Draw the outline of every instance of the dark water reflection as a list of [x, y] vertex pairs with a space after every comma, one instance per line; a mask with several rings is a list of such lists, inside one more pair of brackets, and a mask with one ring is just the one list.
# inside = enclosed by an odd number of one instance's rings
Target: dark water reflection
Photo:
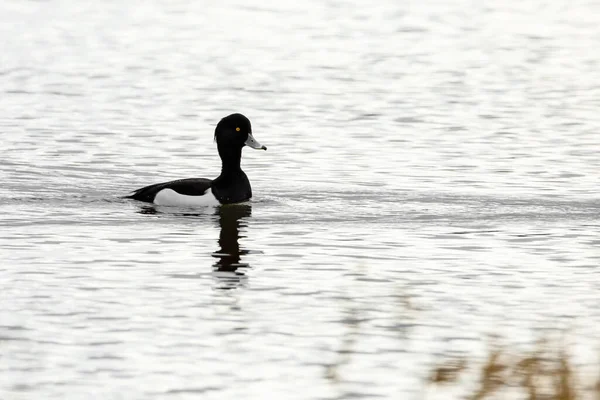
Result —
[[240, 249], [239, 239], [244, 237], [239, 232], [247, 226], [246, 219], [251, 216], [252, 206], [248, 204], [238, 205], [222, 206], [217, 209], [218, 221], [220, 232], [218, 242], [220, 249], [211, 255], [219, 260], [214, 265], [214, 271], [219, 274], [215, 274], [228, 284], [219, 288], [231, 289], [232, 280], [239, 283], [241, 277], [245, 275], [243, 269], [248, 268], [250, 264], [242, 262], [241, 258], [250, 252], [246, 249]]
[[[246, 218], [251, 217], [252, 207], [250, 204], [240, 204], [217, 207], [214, 213], [219, 229], [219, 236], [217, 241], [219, 248], [210, 255], [218, 260], [213, 266], [213, 274], [224, 284], [217, 287], [224, 289], [229, 289], [237, 287], [245, 277], [244, 269], [248, 268], [249, 264], [242, 261], [242, 256], [248, 254], [249, 250], [240, 248], [239, 239], [246, 237], [240, 234], [247, 226]], [[185, 212], [164, 211], [152, 205], [144, 205], [139, 208], [138, 213], [146, 215], [166, 215], [186, 217], [199, 217], [206, 216], [210, 211], [206, 210]]]

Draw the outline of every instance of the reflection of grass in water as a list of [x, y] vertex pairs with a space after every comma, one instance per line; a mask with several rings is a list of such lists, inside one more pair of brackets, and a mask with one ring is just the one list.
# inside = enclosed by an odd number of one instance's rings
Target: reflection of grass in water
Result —
[[[504, 391], [513, 393], [517, 389], [522, 392], [527, 400], [574, 400], [592, 398], [600, 399], [600, 380], [591, 386], [581, 384], [575, 377], [575, 373], [567, 349], [563, 346], [552, 348], [548, 342], [544, 341], [539, 344], [537, 349], [531, 352], [519, 355], [511, 353], [504, 348], [497, 347], [490, 350], [485, 362], [475, 370], [479, 377], [478, 388], [466, 399], [479, 400], [493, 398], [512, 398], [512, 396], [506, 397], [502, 395]], [[428, 382], [435, 385], [456, 383], [462, 373], [470, 369], [467, 359], [458, 359], [449, 361], [433, 369]]]
[[[518, 353], [517, 349], [510, 349], [500, 346], [491, 346], [484, 363], [471, 362], [465, 357], [450, 359], [433, 369], [428, 380], [429, 385], [457, 385], [462, 384], [478, 376], [476, 388], [462, 398], [472, 400], [499, 399], [556, 400], [572, 400], [593, 399], [600, 400], [600, 379], [591, 384], [587, 381], [575, 378], [584, 376], [581, 370], [574, 370], [568, 350], [564, 344], [552, 346], [549, 341], [541, 341], [533, 351]], [[361, 309], [351, 294], [345, 297], [348, 304], [343, 322], [346, 327], [346, 331], [331, 363], [326, 366], [324, 377], [334, 384], [344, 381], [341, 368], [351, 363], [357, 340], [361, 334], [368, 334], [364, 325], [368, 325], [369, 317], [367, 310]], [[396, 329], [401, 340], [405, 339], [420, 308], [414, 304], [409, 294], [404, 289], [395, 296], [395, 306]]]
[[429, 380], [433, 383], [440, 384], [444, 383], [453, 382], [457, 380], [460, 373], [464, 371], [467, 366], [467, 362], [466, 359], [449, 360], [445, 365], [437, 367], [433, 372]]
[[[343, 320], [346, 330], [339, 347], [336, 352], [335, 358], [331, 363], [326, 365], [325, 372], [325, 378], [335, 383], [342, 381], [342, 375], [340, 371], [342, 367], [352, 362], [351, 356], [355, 350], [355, 345], [360, 334], [366, 332], [361, 332], [361, 324], [370, 320], [367, 312], [359, 307], [353, 298], [351, 293], [343, 299], [348, 303], [346, 310], [346, 316]], [[406, 289], [402, 290], [399, 289], [395, 298], [394, 305], [396, 324], [395, 329], [398, 333], [400, 339], [406, 339], [411, 328], [414, 316], [421, 309], [412, 303], [411, 298]], [[357, 267], [357, 275], [364, 275], [364, 267]]]
[[[362, 313], [353, 300], [352, 293], [349, 293], [345, 298], [348, 304], [345, 318], [342, 320], [347, 329], [342, 339], [341, 345], [336, 352], [335, 360], [330, 364], [326, 365], [325, 377], [332, 382], [337, 383], [341, 382], [340, 369], [351, 362], [351, 356], [354, 350], [355, 344], [360, 331], [360, 326], [363, 317]], [[356, 271], [357, 275], [364, 275], [364, 266], [357, 266]]]
[[339, 382], [340, 378], [340, 373], [339, 371], [341, 367], [348, 364], [351, 360], [350, 358], [358, 335], [360, 330], [360, 325], [361, 321], [358, 317], [358, 310], [351, 308], [348, 313], [348, 317], [344, 320], [348, 327], [347, 331], [343, 338], [341, 345], [337, 352], [336, 360], [331, 364], [326, 366], [325, 377], [334, 382]]

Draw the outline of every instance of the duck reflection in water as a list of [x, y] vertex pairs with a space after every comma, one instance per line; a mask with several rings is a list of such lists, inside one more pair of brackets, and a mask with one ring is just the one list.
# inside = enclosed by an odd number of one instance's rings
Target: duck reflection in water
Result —
[[[218, 288], [225, 289], [233, 289], [240, 285], [246, 277], [243, 270], [249, 267], [248, 263], [241, 262], [242, 257], [251, 251], [240, 248], [239, 239], [245, 237], [240, 235], [240, 231], [247, 227], [246, 219], [250, 217], [252, 208], [250, 204], [233, 204], [231, 205], [224, 205], [217, 207], [215, 212], [220, 230], [218, 241], [220, 248], [216, 252], [212, 253], [212, 257], [217, 258], [217, 262], [213, 266], [213, 273], [219, 280], [221, 284]], [[143, 206], [138, 212], [142, 214], [147, 214], [154, 215], [163, 213], [153, 206]], [[185, 217], [196, 216], [206, 216], [206, 213], [178, 213], [174, 215]]]
[[239, 239], [245, 237], [240, 235], [240, 230], [247, 226], [245, 219], [251, 216], [251, 206], [248, 204], [239, 204], [235, 205], [227, 205], [218, 207], [217, 213], [220, 230], [218, 242], [220, 249], [211, 255], [219, 260], [214, 265], [214, 271], [219, 272], [236, 273], [234, 274], [241, 276], [245, 274], [237, 269], [248, 268], [250, 264], [241, 262], [241, 257], [249, 253], [249, 251], [244, 249], [240, 249]]

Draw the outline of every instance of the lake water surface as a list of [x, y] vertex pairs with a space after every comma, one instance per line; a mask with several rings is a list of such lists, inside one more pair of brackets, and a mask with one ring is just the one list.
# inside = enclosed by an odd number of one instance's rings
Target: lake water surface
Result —
[[[578, 365], [596, 364], [599, 329], [600, 197], [598, 193], [600, 106], [600, 3], [589, 1], [387, 1], [221, 2], [189, 1], [104, 2], [4, 0], [0, 5], [0, 399], [218, 399], [459, 398], [457, 392], [431, 391], [426, 382], [433, 365], [446, 356], [483, 357], [490, 335], [499, 335], [514, 346], [527, 346], [540, 337], [568, 329]], [[152, 183], [187, 177], [217, 177], [221, 165], [211, 136], [220, 117], [239, 111], [251, 118], [256, 139], [270, 148], [266, 153], [244, 149], [243, 166], [253, 186], [254, 200], [246, 205], [192, 210], [165, 208], [119, 199], [131, 190]]]

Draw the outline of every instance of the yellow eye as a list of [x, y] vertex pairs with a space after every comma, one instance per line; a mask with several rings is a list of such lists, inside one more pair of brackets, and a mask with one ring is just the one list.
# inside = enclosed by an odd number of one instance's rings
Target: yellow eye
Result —
[[236, 131], [239, 132], [240, 130], [240, 128], [238, 127], [236, 127]]

